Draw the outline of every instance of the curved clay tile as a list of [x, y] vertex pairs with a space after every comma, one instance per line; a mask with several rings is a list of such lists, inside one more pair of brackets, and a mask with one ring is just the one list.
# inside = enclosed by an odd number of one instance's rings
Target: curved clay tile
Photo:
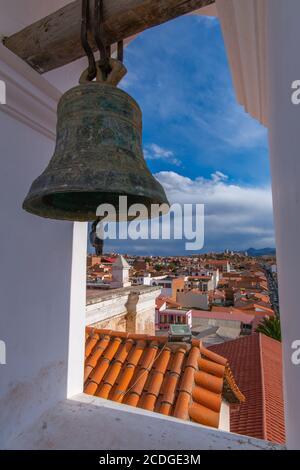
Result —
[[217, 377], [209, 373], [203, 371], [199, 371], [195, 373], [195, 383], [199, 386], [203, 388], [218, 394], [222, 393], [223, 385], [223, 379], [219, 377]]
[[221, 406], [222, 398], [221, 394], [217, 394], [210, 391], [197, 386], [196, 385], [193, 389], [192, 396], [193, 400], [197, 403], [202, 405], [214, 411], [219, 413], [220, 411]]
[[84, 392], [118, 402], [186, 420], [190, 420], [203, 425], [218, 427], [222, 398], [226, 397], [233, 403], [240, 403], [244, 398], [237, 386], [227, 360], [223, 357], [203, 347], [201, 341], [193, 339], [192, 344], [180, 343], [168, 343], [168, 337], [160, 337], [99, 329], [87, 328]]
[[218, 412], [215, 412], [202, 405], [195, 403], [194, 403], [190, 406], [189, 410], [189, 414], [193, 421], [194, 421], [200, 424], [216, 428], [218, 428], [219, 424], [219, 416], [220, 416]]

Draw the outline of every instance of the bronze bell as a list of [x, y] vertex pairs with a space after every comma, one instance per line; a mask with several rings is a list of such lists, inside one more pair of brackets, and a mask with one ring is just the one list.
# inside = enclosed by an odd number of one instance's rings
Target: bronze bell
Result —
[[90, 82], [82, 78], [79, 85], [66, 92], [62, 97], [58, 105], [57, 140], [54, 154], [46, 169], [33, 183], [23, 205], [24, 210], [42, 217], [76, 221], [84, 221], [95, 220], [97, 207], [103, 203], [111, 203], [118, 211], [119, 195], [126, 195], [128, 207], [134, 203], [142, 203], [149, 209], [151, 204], [168, 203], [164, 190], [150, 172], [144, 159], [142, 148], [142, 117], [140, 108], [134, 99], [115, 85], [124, 74], [124, 65], [111, 58], [112, 72], [106, 81], [99, 80]]

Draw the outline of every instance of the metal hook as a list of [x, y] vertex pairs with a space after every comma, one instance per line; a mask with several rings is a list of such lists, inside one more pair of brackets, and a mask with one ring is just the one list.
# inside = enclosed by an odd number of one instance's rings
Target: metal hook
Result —
[[[100, 67], [104, 81], [112, 71], [110, 62], [111, 52], [111, 45], [106, 45], [103, 39], [104, 35], [103, 26], [103, 20], [104, 16], [103, 11], [103, 0], [94, 0], [94, 16], [93, 21], [91, 21], [90, 14], [90, 0], [82, 0], [82, 13], [81, 38], [82, 46], [87, 56], [89, 64], [87, 72], [84, 72], [84, 80], [91, 81], [97, 77], [97, 67]], [[91, 31], [94, 37], [98, 49], [100, 53], [100, 61], [96, 64], [93, 50], [88, 41], [88, 31]], [[117, 57], [120, 62], [123, 62], [124, 50], [123, 41], [119, 41], [117, 45]]]
[[103, 0], [95, 0], [95, 4], [94, 9], [95, 7], [94, 24], [94, 33], [95, 41], [99, 50], [100, 54], [100, 66], [105, 77], [107, 77], [111, 70], [109, 62], [110, 56], [110, 47], [111, 46], [107, 47], [102, 39], [104, 35], [103, 32]]
[[90, 46], [88, 40], [88, 32], [90, 24], [89, 4], [89, 0], [82, 0], [82, 11], [81, 34], [81, 40], [82, 46], [87, 56], [89, 64], [88, 71], [88, 75], [87, 80], [92, 81], [96, 77], [97, 73], [96, 63], [95, 60], [92, 48]]
[[124, 44], [123, 40], [122, 40], [117, 43], [117, 59], [121, 62], [123, 63], [124, 57]]

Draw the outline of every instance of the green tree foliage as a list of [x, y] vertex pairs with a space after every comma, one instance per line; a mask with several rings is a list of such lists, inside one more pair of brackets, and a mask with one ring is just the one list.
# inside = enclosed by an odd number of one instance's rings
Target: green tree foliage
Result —
[[268, 318], [264, 318], [258, 326], [256, 330], [256, 332], [264, 334], [276, 340], [281, 341], [281, 333], [280, 318], [277, 316], [276, 316]]

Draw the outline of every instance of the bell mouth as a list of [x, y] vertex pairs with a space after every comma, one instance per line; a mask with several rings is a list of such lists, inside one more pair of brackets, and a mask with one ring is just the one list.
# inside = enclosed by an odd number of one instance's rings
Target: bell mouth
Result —
[[[88, 191], [84, 192], [80, 191], [62, 191], [39, 196], [26, 198], [22, 206], [26, 211], [42, 217], [53, 219], [75, 221], [93, 221], [97, 218], [105, 217], [107, 221], [117, 222], [124, 221], [130, 221], [138, 217], [142, 219], [149, 219], [156, 216], [151, 210], [152, 204], [161, 205], [160, 215], [164, 215], [168, 213], [169, 209], [169, 203], [166, 197], [154, 199], [143, 195], [132, 195], [117, 193]], [[128, 216], [128, 209], [135, 204], [140, 204], [144, 206], [144, 211], [138, 212], [133, 216]], [[110, 204], [115, 210], [111, 208], [103, 208], [101, 215], [97, 215], [97, 210], [101, 204]], [[126, 205], [120, 204], [120, 197], [126, 197]]]

